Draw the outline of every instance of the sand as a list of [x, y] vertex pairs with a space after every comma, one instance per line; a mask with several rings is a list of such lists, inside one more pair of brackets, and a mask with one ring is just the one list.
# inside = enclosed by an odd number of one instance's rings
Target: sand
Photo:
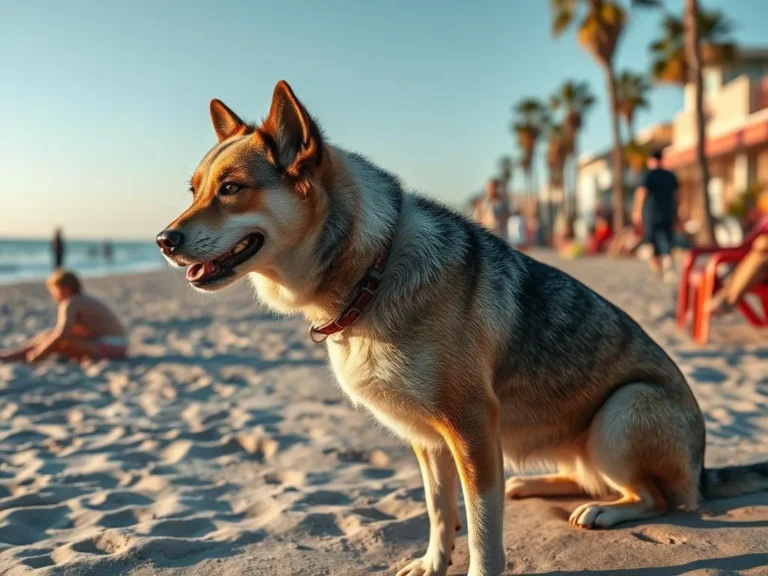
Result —
[[[354, 409], [331, 379], [324, 348], [310, 342], [302, 319], [280, 320], [260, 309], [245, 284], [212, 297], [195, 294], [171, 271], [87, 281], [88, 289], [112, 303], [131, 328], [132, 360], [81, 366], [50, 361], [36, 366], [0, 365], [0, 574], [113, 575], [325, 575], [391, 574], [426, 549], [428, 525], [418, 467], [412, 453], [363, 412]], [[665, 575], [692, 574], [768, 574], [768, 493], [707, 503], [700, 515], [678, 513], [601, 532], [579, 531], [568, 526], [567, 515], [581, 500], [527, 500], [508, 503], [505, 514], [506, 571], [511, 574]], [[736, 318], [718, 321], [710, 345], [698, 348], [673, 325], [671, 288], [649, 278], [641, 262], [596, 259], [557, 263], [629, 311], [678, 360], [707, 416], [709, 466], [752, 462], [768, 457], [768, 339]], [[0, 346], [9, 345], [54, 321], [53, 309], [40, 286], [0, 287]], [[458, 542], [451, 574], [465, 574], [467, 567], [466, 528]]]

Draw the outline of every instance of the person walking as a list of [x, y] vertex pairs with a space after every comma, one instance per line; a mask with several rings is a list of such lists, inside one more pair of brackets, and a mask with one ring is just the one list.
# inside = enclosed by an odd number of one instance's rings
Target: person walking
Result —
[[674, 268], [671, 253], [677, 208], [676, 198], [678, 185], [675, 175], [662, 167], [662, 153], [660, 149], [653, 152], [647, 160], [648, 171], [644, 175], [641, 185], [636, 191], [632, 216], [632, 220], [635, 225], [642, 228], [645, 241], [652, 245], [653, 251], [651, 266], [654, 272], [661, 275], [666, 283], [675, 282]]

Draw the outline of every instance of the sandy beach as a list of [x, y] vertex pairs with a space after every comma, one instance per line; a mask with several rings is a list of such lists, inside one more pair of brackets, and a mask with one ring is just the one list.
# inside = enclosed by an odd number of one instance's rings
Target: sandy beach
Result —
[[[311, 343], [302, 319], [279, 319], [261, 309], [245, 283], [214, 296], [197, 295], [172, 271], [86, 281], [86, 289], [110, 302], [130, 327], [131, 360], [77, 366], [53, 361], [34, 366], [0, 364], [0, 574], [84, 575], [326, 575], [391, 574], [426, 549], [428, 524], [418, 465], [410, 450], [348, 402], [330, 376], [324, 347]], [[678, 513], [601, 532], [578, 531], [568, 526], [567, 515], [582, 499], [513, 501], [506, 504], [505, 539], [508, 574], [593, 575], [768, 574], [768, 493], [707, 503], [699, 515]], [[628, 311], [680, 363], [705, 413], [708, 433], [707, 466], [755, 462], [768, 457], [768, 334], [754, 331], [736, 317], [716, 321], [710, 345], [698, 348], [673, 324], [673, 289], [650, 278], [642, 262], [599, 259], [563, 261], [537, 254], [568, 271]], [[40, 285], [0, 286], [0, 346], [9, 346], [54, 322], [54, 308]], [[466, 528], [458, 542], [451, 574], [465, 574], [467, 567]]]

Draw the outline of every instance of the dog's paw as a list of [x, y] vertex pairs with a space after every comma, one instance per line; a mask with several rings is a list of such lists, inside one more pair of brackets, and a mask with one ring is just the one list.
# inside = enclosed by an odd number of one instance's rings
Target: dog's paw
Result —
[[412, 561], [399, 571], [396, 576], [445, 576], [451, 563], [449, 559], [442, 555], [433, 555], [428, 554], [423, 557]]
[[506, 481], [505, 488], [505, 496], [509, 499], [516, 499], [525, 498], [530, 495], [526, 490], [526, 486], [529, 482], [525, 479], [521, 477], [511, 477]]
[[613, 508], [596, 502], [592, 502], [583, 504], [576, 508], [570, 517], [569, 521], [572, 526], [585, 529], [597, 529], [610, 527], [617, 522], [615, 511]]

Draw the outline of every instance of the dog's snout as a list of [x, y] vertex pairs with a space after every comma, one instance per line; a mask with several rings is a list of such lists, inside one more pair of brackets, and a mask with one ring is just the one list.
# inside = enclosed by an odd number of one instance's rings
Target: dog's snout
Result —
[[172, 253], [179, 248], [183, 240], [183, 234], [177, 230], [167, 229], [158, 234], [155, 240], [163, 252]]

